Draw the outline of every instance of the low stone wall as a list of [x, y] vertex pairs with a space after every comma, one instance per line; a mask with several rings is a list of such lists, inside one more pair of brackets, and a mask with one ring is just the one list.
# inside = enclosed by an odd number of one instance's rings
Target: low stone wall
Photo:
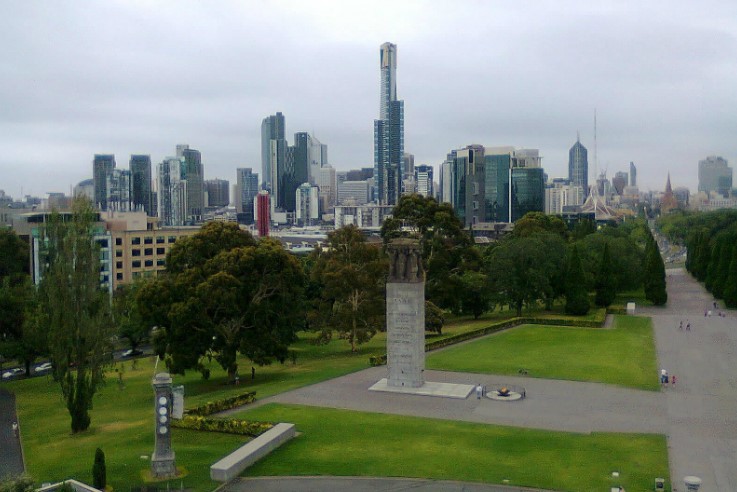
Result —
[[294, 437], [296, 432], [294, 424], [279, 423], [271, 429], [249, 442], [232, 453], [226, 456], [210, 467], [210, 475], [212, 480], [223, 482], [229, 481], [236, 477], [249, 466], [278, 447], [285, 442]]

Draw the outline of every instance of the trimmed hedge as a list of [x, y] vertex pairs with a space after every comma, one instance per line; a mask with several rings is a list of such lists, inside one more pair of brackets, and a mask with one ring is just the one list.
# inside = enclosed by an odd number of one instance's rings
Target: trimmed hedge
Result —
[[184, 411], [184, 414], [190, 416], [207, 416], [227, 410], [240, 406], [252, 403], [255, 401], [255, 392], [248, 392], [242, 394], [220, 400], [213, 402], [208, 402], [203, 405], [190, 409]]
[[[563, 326], [596, 328], [601, 327], [605, 320], [607, 313], [605, 309], [598, 309], [595, 319], [591, 320], [564, 318], [550, 318], [518, 317], [495, 323], [485, 327], [439, 339], [425, 343], [425, 352], [430, 351], [459, 343], [468, 340], [480, 337], [503, 330], [524, 324], [541, 324]], [[379, 366], [387, 364], [387, 354], [370, 357], [369, 362], [370, 366]]]
[[250, 421], [234, 419], [213, 419], [200, 416], [194, 416], [186, 415], [180, 420], [175, 419], [171, 421], [171, 426], [177, 428], [200, 431], [217, 432], [249, 436], [250, 437], [256, 437], [274, 427], [274, 423], [266, 422]]

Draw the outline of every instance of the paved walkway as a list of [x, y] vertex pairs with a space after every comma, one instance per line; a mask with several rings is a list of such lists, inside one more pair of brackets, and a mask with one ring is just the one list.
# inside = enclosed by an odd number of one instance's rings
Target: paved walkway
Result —
[[21, 448], [20, 439], [13, 434], [12, 423], [17, 421], [15, 405], [15, 398], [12, 393], [4, 389], [0, 389], [0, 478], [10, 475], [17, 475], [24, 472], [24, 466]]
[[[272, 402], [320, 406], [445, 419], [580, 432], [604, 431], [661, 433], [668, 436], [671, 478], [675, 491], [685, 490], [682, 479], [685, 475], [696, 475], [703, 479], [702, 491], [737, 491], [737, 381], [737, 364], [735, 360], [737, 345], [737, 325], [735, 316], [704, 318], [703, 313], [714, 300], [701, 286], [681, 270], [668, 272], [669, 307], [638, 310], [653, 318], [659, 364], [677, 377], [677, 385], [658, 392], [641, 391], [601, 384], [477, 374], [426, 371], [427, 381], [484, 384], [493, 387], [502, 384], [522, 385], [527, 389], [527, 398], [519, 402], [505, 403], [471, 397], [461, 400], [371, 392], [367, 389], [386, 374], [386, 367], [376, 367], [258, 401], [256, 406]], [[384, 488], [355, 490], [404, 490], [390, 479]], [[691, 322], [691, 332], [677, 330], [680, 319]], [[248, 490], [288, 490], [283, 489], [255, 489], [249, 480]], [[247, 490], [235, 487], [227, 491]], [[310, 480], [302, 480], [307, 488]], [[310, 488], [297, 489], [290, 490], [319, 490]]]

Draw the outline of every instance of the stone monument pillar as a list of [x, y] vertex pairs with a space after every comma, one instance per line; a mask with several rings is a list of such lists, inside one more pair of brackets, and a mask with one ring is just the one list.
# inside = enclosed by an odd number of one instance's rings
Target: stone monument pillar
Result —
[[418, 388], [424, 386], [425, 346], [425, 274], [423, 269], [419, 242], [413, 239], [402, 238], [391, 241], [388, 247], [390, 258], [390, 270], [386, 288], [387, 356], [388, 375], [387, 385], [391, 387], [403, 387]]
[[175, 454], [171, 447], [171, 438], [170, 427], [172, 415], [173, 396], [172, 389], [172, 379], [168, 373], [159, 373], [153, 378], [152, 383], [155, 395], [155, 449], [152, 456], [152, 466], [151, 470], [154, 478], [168, 478], [176, 476], [175, 458]]

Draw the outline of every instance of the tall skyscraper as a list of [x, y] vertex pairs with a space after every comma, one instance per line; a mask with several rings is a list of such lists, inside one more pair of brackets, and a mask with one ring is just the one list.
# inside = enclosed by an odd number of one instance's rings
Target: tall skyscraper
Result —
[[617, 172], [611, 182], [617, 194], [621, 196], [623, 194], [625, 186], [628, 186], [628, 174], [620, 171], [621, 172]]
[[188, 146], [181, 151], [184, 161], [183, 170], [184, 178], [187, 182], [187, 200], [186, 204], [187, 210], [187, 224], [195, 224], [201, 222], [204, 208], [204, 173], [203, 166], [201, 162], [201, 154], [198, 150], [190, 149]]
[[572, 146], [569, 152], [569, 163], [568, 168], [569, 172], [568, 176], [571, 185], [583, 187], [585, 193], [588, 193], [588, 168], [587, 149], [580, 142], [580, 138], [577, 138], [577, 142]]
[[144, 210], [150, 216], [155, 215], [155, 206], [152, 200], [151, 187], [152, 189], [152, 165], [150, 155], [131, 155], [129, 164], [131, 176], [131, 202], [133, 210]]
[[115, 156], [111, 154], [95, 154], [93, 162], [94, 199], [94, 205], [103, 211], [107, 209], [107, 199], [108, 195], [107, 182], [113, 171], [116, 165], [115, 160]]
[[633, 162], [630, 162], [629, 182], [629, 186], [636, 187], [637, 185], [637, 171], [636, 167]]
[[131, 174], [130, 170], [113, 169], [111, 174], [107, 175], [106, 190], [107, 188], [106, 205], [106, 210], [113, 210], [125, 212], [133, 210], [131, 199]]
[[168, 226], [178, 226], [185, 225], [187, 217], [187, 182], [184, 178], [183, 173], [183, 157], [167, 157], [158, 165], [157, 180], [158, 187], [157, 198], [157, 205], [158, 215], [161, 225]]
[[397, 46], [391, 43], [383, 43], [380, 48], [380, 68], [381, 72], [380, 93], [380, 114], [379, 119], [374, 121], [374, 173], [375, 199], [379, 204], [388, 205], [393, 205], [397, 203], [401, 193], [402, 173], [404, 149], [404, 101], [397, 100], [396, 85]]
[[543, 212], [545, 208], [545, 185], [544, 170], [541, 166], [541, 160], [538, 149], [521, 149], [515, 150], [509, 147], [487, 148], [484, 157], [484, 175], [485, 179], [484, 190], [484, 209], [486, 222], [514, 222], [523, 216], [528, 212], [535, 211]]
[[273, 188], [279, 161], [283, 159], [287, 146], [285, 138], [285, 118], [281, 112], [277, 112], [276, 115], [271, 115], [263, 119], [261, 127], [261, 138], [262, 172], [263, 188], [273, 193]]
[[265, 237], [269, 235], [270, 221], [270, 211], [271, 207], [269, 203], [270, 199], [268, 191], [261, 190], [256, 198], [257, 202], [256, 213], [256, 217], [258, 233], [260, 237]]
[[706, 159], [699, 161], [699, 180], [698, 191], [708, 192], [716, 192], [725, 197], [729, 197], [732, 187], [733, 171], [728, 165], [727, 159], [717, 156], [708, 156]]
[[259, 191], [259, 178], [258, 173], [253, 173], [252, 168], [237, 168], [237, 178], [235, 204], [237, 214], [243, 214], [243, 218], [242, 223], [249, 224], [253, 224], [255, 220], [254, 213], [254, 201]]

